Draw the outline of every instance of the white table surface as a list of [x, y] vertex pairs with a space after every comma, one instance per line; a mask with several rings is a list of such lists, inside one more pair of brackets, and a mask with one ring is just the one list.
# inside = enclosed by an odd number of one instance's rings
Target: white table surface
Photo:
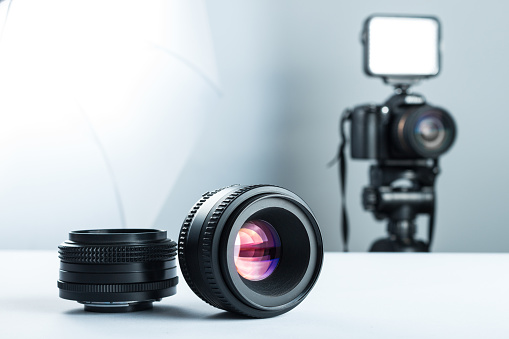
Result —
[[153, 310], [120, 314], [103, 314], [84, 312], [81, 304], [59, 298], [56, 285], [59, 263], [56, 251], [0, 251], [2, 265], [0, 285], [0, 338], [101, 338], [105, 337], [144, 338], [346, 338], [509, 338], [509, 254], [411, 254], [327, 253], [321, 275], [314, 289], [301, 305], [284, 315], [269, 319], [247, 319], [235, 316], [209, 306], [196, 297], [181, 277], [177, 294], [154, 304]]

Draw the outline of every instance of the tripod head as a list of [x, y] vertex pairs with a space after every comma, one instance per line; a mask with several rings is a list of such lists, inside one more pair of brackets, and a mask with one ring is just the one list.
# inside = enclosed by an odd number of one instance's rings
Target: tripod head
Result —
[[[428, 252], [433, 230], [432, 222], [434, 217], [435, 201], [434, 185], [436, 176], [439, 172], [438, 161], [434, 159], [432, 160], [390, 161], [380, 161], [370, 167], [370, 184], [364, 188], [362, 198], [364, 209], [371, 211], [378, 220], [388, 219], [388, 229], [389, 237], [375, 241], [369, 251], [376, 252], [380, 251], [387, 252]], [[430, 239], [427, 243], [415, 239], [416, 227], [415, 219], [420, 214], [426, 214], [430, 216]]]

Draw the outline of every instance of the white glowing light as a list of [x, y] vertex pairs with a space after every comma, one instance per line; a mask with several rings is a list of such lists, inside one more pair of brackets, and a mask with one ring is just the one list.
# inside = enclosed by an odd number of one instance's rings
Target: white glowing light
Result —
[[439, 74], [439, 25], [438, 21], [432, 18], [390, 17], [374, 17], [370, 20], [368, 30], [369, 34], [368, 43], [369, 52], [368, 67], [371, 73], [378, 75], [418, 75], [422, 76]]

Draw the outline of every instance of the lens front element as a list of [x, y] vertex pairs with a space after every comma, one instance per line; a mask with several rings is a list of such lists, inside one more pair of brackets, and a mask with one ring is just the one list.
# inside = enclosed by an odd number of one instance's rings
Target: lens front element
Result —
[[237, 271], [243, 278], [252, 281], [257, 281], [265, 279], [273, 273], [278, 264], [280, 257], [281, 242], [279, 236], [273, 226], [269, 223], [263, 220], [253, 220], [245, 223], [238, 232], [235, 242], [234, 256], [234, 260]]
[[426, 149], [431, 150], [436, 150], [440, 148], [446, 139], [447, 132], [441, 120], [437, 117], [432, 114], [428, 114], [421, 116], [415, 127], [415, 134], [417, 139]]

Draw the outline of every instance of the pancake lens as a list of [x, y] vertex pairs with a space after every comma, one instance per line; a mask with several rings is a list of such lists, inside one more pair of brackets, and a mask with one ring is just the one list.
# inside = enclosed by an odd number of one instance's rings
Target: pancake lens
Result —
[[98, 229], [73, 231], [69, 233], [69, 239], [59, 246], [60, 267], [58, 285], [60, 298], [74, 300], [84, 305], [86, 311], [111, 313], [139, 311], [152, 308], [154, 302], [175, 294], [178, 281], [176, 261], [176, 253], [177, 243], [167, 238], [167, 231], [151, 229]]
[[269, 223], [263, 220], [254, 220], [245, 222], [237, 234], [235, 242], [234, 256], [234, 260], [237, 271], [242, 278], [252, 281], [260, 281], [270, 276], [276, 268], [280, 259], [281, 242], [279, 236], [273, 226]]

